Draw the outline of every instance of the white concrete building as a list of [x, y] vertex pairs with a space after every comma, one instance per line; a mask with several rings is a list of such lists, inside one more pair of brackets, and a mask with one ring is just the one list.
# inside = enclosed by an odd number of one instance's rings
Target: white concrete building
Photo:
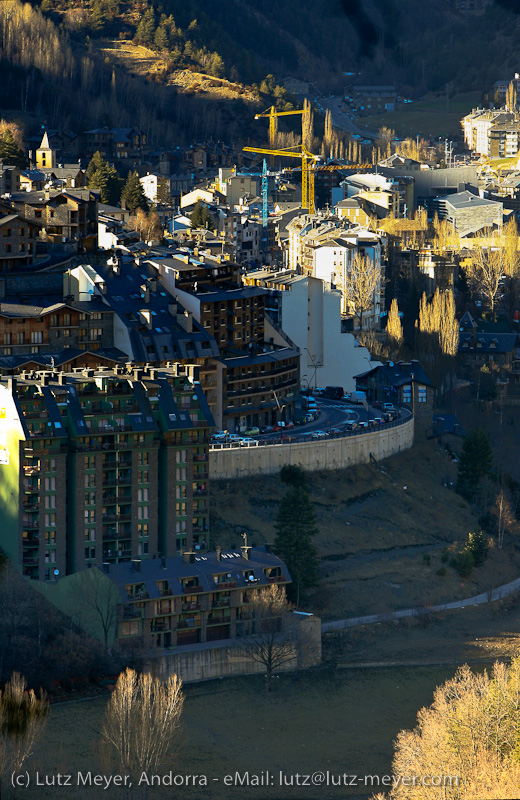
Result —
[[[373, 305], [370, 311], [363, 311], [363, 330], [377, 330], [380, 325], [381, 313], [384, 307], [384, 266], [382, 262], [382, 241], [381, 237], [365, 228], [359, 227], [341, 233], [341, 235], [331, 238], [317, 246], [314, 251], [314, 266], [313, 273], [314, 277], [335, 285], [341, 294], [341, 311], [344, 316], [354, 317], [355, 311], [349, 299], [349, 277], [354, 259], [358, 256], [369, 258], [374, 264], [379, 273], [380, 277], [373, 299]], [[354, 319], [354, 327], [359, 327], [359, 320]]]
[[288, 271], [276, 273], [264, 270], [249, 273], [246, 280], [275, 290], [279, 293], [278, 314], [278, 325], [269, 330], [269, 316], [266, 314], [266, 338], [272, 335], [275, 345], [280, 324], [283, 331], [301, 351], [301, 383], [311, 387], [333, 385], [342, 386], [346, 392], [355, 390], [355, 375], [379, 364], [371, 361], [369, 351], [358, 343], [353, 334], [341, 331], [341, 292], [330, 283], [311, 276], [301, 276]]

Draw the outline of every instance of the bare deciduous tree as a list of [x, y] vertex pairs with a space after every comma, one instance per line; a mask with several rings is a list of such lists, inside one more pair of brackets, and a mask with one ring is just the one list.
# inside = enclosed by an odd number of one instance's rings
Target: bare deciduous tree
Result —
[[270, 682], [275, 671], [285, 664], [295, 659], [296, 655], [296, 644], [291, 632], [286, 624], [290, 608], [283, 588], [274, 584], [266, 588], [253, 591], [251, 595], [249, 605], [251, 617], [244, 625], [245, 633], [242, 640], [246, 654], [252, 660], [263, 665], [266, 671], [266, 690], [270, 691]]
[[503, 549], [504, 538], [506, 531], [511, 528], [515, 521], [515, 517], [511, 505], [510, 499], [506, 490], [501, 488], [496, 497], [493, 512], [496, 518], [497, 526], [497, 541], [499, 549]]
[[76, 582], [78, 607], [76, 612], [79, 624], [92, 635], [96, 635], [96, 629], [102, 628], [105, 649], [108, 650], [109, 641], [117, 620], [117, 611], [120, 600], [114, 584], [98, 569], [94, 567], [77, 574], [74, 578]]
[[392, 346], [398, 348], [402, 345], [403, 339], [403, 327], [399, 315], [397, 300], [393, 298], [388, 315], [386, 332]]
[[374, 260], [367, 256], [357, 254], [354, 258], [345, 276], [344, 290], [346, 303], [351, 313], [359, 317], [359, 330], [363, 331], [363, 314], [373, 309], [376, 294], [379, 290], [381, 281], [381, 268]]
[[142, 241], [146, 241], [163, 238], [163, 229], [157, 212], [147, 212], [138, 207], [134, 216], [130, 217], [130, 223], [135, 231], [138, 233]]
[[482, 297], [494, 315], [497, 302], [502, 298], [502, 277], [505, 273], [506, 267], [506, 257], [503, 249], [485, 249], [479, 245], [474, 251], [470, 262], [465, 268], [466, 278], [472, 295]]
[[0, 694], [0, 798], [3, 782], [14, 772], [19, 772], [27, 759], [31, 755], [38, 740], [41, 736], [45, 728], [49, 707], [48, 700], [43, 692], [39, 698], [32, 689], [28, 692], [25, 678], [18, 673], [13, 673], [12, 677]]
[[[518, 760], [518, 716], [520, 712], [520, 658], [515, 658], [510, 666], [495, 664], [492, 673], [472, 673], [467, 665], [459, 669], [455, 676], [435, 691], [433, 704], [419, 712], [417, 726], [413, 731], [401, 731], [397, 738], [393, 769], [394, 775], [440, 776], [438, 785], [424, 785], [420, 782], [411, 787], [404, 781], [395, 784], [388, 795], [391, 800], [431, 800], [441, 797], [445, 800], [475, 800], [485, 797], [517, 798], [520, 781], [520, 764]], [[458, 779], [441, 783], [443, 776]]]
[[165, 683], [147, 673], [139, 674], [128, 668], [118, 679], [116, 687], [107, 705], [102, 727], [103, 742], [110, 746], [117, 760], [119, 769], [124, 773], [138, 778], [143, 773], [154, 774], [162, 766], [179, 730], [184, 698], [182, 691], [182, 680], [175, 675], [170, 676]]

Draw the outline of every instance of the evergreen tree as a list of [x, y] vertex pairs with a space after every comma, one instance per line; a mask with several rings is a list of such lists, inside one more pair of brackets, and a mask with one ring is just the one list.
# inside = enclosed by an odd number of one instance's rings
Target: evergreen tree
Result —
[[318, 577], [318, 559], [317, 552], [312, 542], [312, 537], [318, 532], [314, 509], [307, 492], [300, 486], [293, 486], [286, 493], [281, 501], [275, 525], [276, 530], [275, 547], [277, 553], [287, 565], [292, 578], [292, 585], [288, 587], [288, 591], [298, 603], [301, 590], [316, 584]]
[[121, 201], [128, 210], [133, 213], [139, 208], [140, 208], [146, 211], [150, 208], [137, 172], [136, 171], [130, 173], [121, 193]]
[[170, 189], [170, 181], [166, 178], [159, 179], [156, 198], [156, 202], [161, 205], [172, 206], [173, 200]]
[[211, 62], [209, 69], [209, 74], [217, 78], [221, 77], [224, 73], [224, 62], [222, 58], [218, 53], [214, 53]]
[[213, 231], [215, 226], [212, 216], [207, 207], [203, 204], [201, 200], [198, 200], [190, 216], [192, 228], [206, 228]]
[[282, 467], [280, 471], [280, 478], [282, 482], [290, 486], [297, 487], [304, 487], [306, 477], [304, 469], [297, 465], [287, 464]]
[[156, 28], [155, 23], [155, 16], [153, 7], [149, 7], [146, 11], [137, 28], [135, 39], [137, 43], [145, 45], [151, 45], [154, 41], [154, 37]]
[[91, 160], [87, 168], [86, 175], [87, 184], [89, 188], [95, 189], [100, 192], [100, 199], [102, 203], [109, 203], [114, 205], [119, 203], [123, 183], [117, 172], [117, 170], [106, 161], [98, 150]]
[[90, 18], [90, 28], [93, 33], [98, 34], [102, 34], [104, 30], [105, 26], [106, 20], [105, 10], [99, 0], [95, 1], [92, 7]]
[[158, 27], [155, 33], [154, 40], [154, 44], [157, 49], [162, 50], [167, 49], [169, 44], [168, 35], [166, 28], [162, 23]]
[[0, 157], [3, 161], [4, 165], [16, 166], [21, 169], [25, 169], [27, 165], [27, 159], [24, 152], [18, 146], [11, 130], [7, 129], [2, 132], [0, 136]]
[[94, 173], [102, 166], [107, 163], [99, 151], [96, 151], [94, 154], [87, 167], [85, 178], [88, 185], [90, 179]]
[[493, 457], [490, 443], [485, 433], [481, 429], [469, 432], [464, 440], [459, 460], [456, 491], [470, 502], [475, 501], [481, 480], [491, 474]]
[[477, 530], [469, 533], [467, 547], [473, 558], [475, 567], [481, 566], [485, 561], [488, 555], [489, 547], [487, 539], [482, 530]]

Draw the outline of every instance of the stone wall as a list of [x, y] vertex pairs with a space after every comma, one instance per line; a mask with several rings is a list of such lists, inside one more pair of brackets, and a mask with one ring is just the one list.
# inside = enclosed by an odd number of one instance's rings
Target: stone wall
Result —
[[414, 440], [414, 419], [411, 418], [393, 427], [384, 426], [355, 435], [350, 435], [345, 437], [300, 443], [224, 449], [211, 449], [209, 455], [210, 479], [234, 479], [253, 475], [278, 473], [282, 466], [286, 464], [298, 465], [308, 471], [341, 469], [348, 466], [369, 462], [372, 455], [378, 461], [411, 447]]
[[[177, 674], [185, 683], [239, 675], [265, 673], [265, 666], [257, 661], [251, 659], [239, 640], [223, 640], [225, 641], [183, 647], [176, 651], [152, 659], [145, 664], [145, 670], [165, 681], [169, 675]], [[297, 669], [304, 669], [321, 664], [321, 621], [318, 616], [295, 613], [291, 617], [294, 640], [294, 657], [283, 664], [276, 671], [287, 671]]]

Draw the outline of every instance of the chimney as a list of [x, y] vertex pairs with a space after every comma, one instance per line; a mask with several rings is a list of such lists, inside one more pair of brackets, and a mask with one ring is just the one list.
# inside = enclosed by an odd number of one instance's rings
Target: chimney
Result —
[[179, 325], [188, 333], [193, 333], [193, 317], [192, 313], [186, 310], [182, 313], [177, 313], [176, 317]]
[[168, 312], [174, 317], [178, 316], [177, 315], [177, 303], [173, 302], [174, 303], [168, 303]]
[[250, 555], [251, 547], [246, 545], [242, 545], [241, 548], [242, 557], [246, 560], [250, 560]]
[[141, 560], [139, 559], [132, 559], [131, 562], [134, 571], [139, 573], [141, 570]]
[[191, 551], [185, 551], [183, 555], [184, 561], [187, 563], [191, 564], [195, 563], [195, 552]]
[[216, 555], [217, 561], [221, 562], [221, 548], [220, 546], [216, 546]]
[[272, 544], [270, 543], [266, 543], [265, 546], [265, 552], [268, 553], [272, 553]]

